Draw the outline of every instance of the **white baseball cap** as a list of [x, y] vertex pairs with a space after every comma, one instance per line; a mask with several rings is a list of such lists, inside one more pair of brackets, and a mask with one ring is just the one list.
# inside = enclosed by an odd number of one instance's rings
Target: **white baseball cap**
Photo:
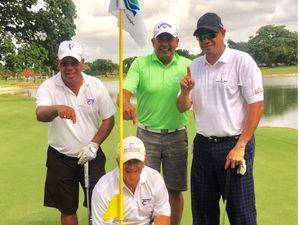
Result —
[[[123, 141], [124, 149], [124, 156], [123, 161], [124, 163], [132, 159], [137, 159], [144, 162], [146, 153], [145, 151], [145, 147], [142, 141], [138, 138], [134, 136], [128, 136], [130, 137], [126, 137]], [[119, 157], [119, 148], [118, 150], [118, 159]]]
[[67, 40], [69, 41], [64, 41], [60, 43], [58, 51], [58, 56], [59, 60], [61, 60], [65, 57], [70, 56], [75, 58], [80, 62], [82, 58], [82, 47], [77, 43], [73, 41]]
[[159, 34], [164, 33], [168, 33], [172, 35], [174, 37], [178, 37], [178, 33], [176, 27], [171, 23], [167, 21], [161, 21], [155, 25], [154, 30], [154, 37], [156, 38]]

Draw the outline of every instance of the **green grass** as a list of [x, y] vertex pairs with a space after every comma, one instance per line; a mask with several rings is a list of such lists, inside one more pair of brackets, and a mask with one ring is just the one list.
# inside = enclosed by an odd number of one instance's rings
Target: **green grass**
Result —
[[34, 87], [38, 86], [41, 82], [41, 81], [35, 83], [32, 81], [28, 81], [12, 80], [1, 80], [0, 78], [0, 88], [14, 87], [19, 86], [17, 87], [27, 88]]
[[277, 67], [260, 67], [260, 68], [262, 72], [263, 76], [282, 76], [286, 75], [290, 76], [293, 75], [297, 75], [298, 71], [298, 70], [297, 66], [279, 66]]
[[[43, 192], [46, 169], [45, 165], [47, 140], [47, 124], [36, 121], [34, 111], [34, 100], [29, 98], [3, 95], [0, 98], [0, 173], [0, 210], [1, 214], [0, 225], [40, 225], [59, 224], [59, 214], [57, 210], [43, 207]], [[289, 129], [269, 128], [259, 128], [256, 136], [255, 177], [255, 182], [258, 217], [258, 224], [263, 225], [297, 225], [297, 131]], [[116, 166], [115, 159], [118, 136], [118, 128], [116, 125], [111, 135], [102, 146], [107, 157], [107, 172]], [[190, 205], [190, 191], [184, 193], [185, 199], [185, 205], [182, 225], [191, 225], [192, 221]], [[87, 224], [86, 208], [82, 207], [81, 202], [78, 212], [79, 224]], [[192, 115], [188, 126], [189, 136], [189, 152], [191, 152], [191, 145], [195, 130]], [[125, 135], [135, 135], [135, 129], [130, 122], [125, 122]], [[191, 165], [192, 153], [189, 153], [189, 169]]]

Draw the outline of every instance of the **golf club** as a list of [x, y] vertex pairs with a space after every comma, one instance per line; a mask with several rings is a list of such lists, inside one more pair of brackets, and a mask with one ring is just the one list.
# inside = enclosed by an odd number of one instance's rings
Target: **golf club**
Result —
[[224, 205], [222, 220], [222, 225], [226, 224], [225, 223], [226, 211], [227, 204], [227, 200], [229, 195], [230, 187], [230, 183], [231, 171], [230, 167], [226, 170], [225, 187], [223, 197], [222, 196]]
[[92, 223], [90, 209], [89, 192], [89, 165], [88, 160], [84, 165], [84, 178], [86, 194], [87, 208], [88, 221], [88, 225], [91, 225]]

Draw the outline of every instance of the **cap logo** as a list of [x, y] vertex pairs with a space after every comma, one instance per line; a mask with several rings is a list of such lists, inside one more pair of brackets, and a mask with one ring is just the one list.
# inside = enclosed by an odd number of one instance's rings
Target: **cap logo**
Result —
[[163, 23], [159, 25], [158, 28], [159, 30], [162, 26], [164, 28], [168, 27], [172, 28], [173, 27], [169, 24], [167, 23]]
[[130, 152], [140, 152], [140, 151], [139, 147], [136, 147], [136, 144], [132, 142], [130, 143], [128, 143], [128, 147], [123, 149], [125, 150], [123, 151]]
[[134, 143], [129, 143], [129, 148], [134, 148]]
[[69, 43], [68, 46], [69, 50], [73, 50], [71, 49], [76, 45], [73, 43]]

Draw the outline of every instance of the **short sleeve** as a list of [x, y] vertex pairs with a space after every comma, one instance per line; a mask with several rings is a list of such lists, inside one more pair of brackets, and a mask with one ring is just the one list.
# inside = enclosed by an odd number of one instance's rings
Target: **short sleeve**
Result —
[[241, 61], [241, 66], [239, 67], [239, 71], [242, 90], [242, 94], [248, 104], [254, 103], [256, 102], [263, 101], [264, 97], [263, 96], [263, 92], [262, 75], [260, 70], [255, 62], [251, 56], [247, 54], [246, 53]]
[[154, 205], [154, 216], [161, 215], [170, 216], [171, 212], [170, 213], [170, 208], [169, 201], [168, 192], [164, 182], [161, 176], [159, 174], [159, 181], [158, 179], [156, 184], [155, 184], [157, 188], [156, 189]]
[[102, 189], [98, 189], [97, 186], [96, 186], [93, 191], [91, 201], [91, 207], [92, 221], [93, 225], [111, 225], [113, 224], [112, 220], [107, 222], [103, 220], [103, 217], [108, 207], [109, 203], [109, 202], [105, 197], [99, 190], [101, 190]]
[[46, 83], [42, 83], [37, 90], [36, 95], [36, 109], [39, 106], [48, 106], [52, 105], [52, 102], [50, 90]]
[[139, 77], [140, 73], [139, 64], [139, 58], [138, 58], [134, 60], [130, 67], [126, 77], [125, 80], [124, 84], [124, 88], [133, 94], [135, 94], [139, 83]]

